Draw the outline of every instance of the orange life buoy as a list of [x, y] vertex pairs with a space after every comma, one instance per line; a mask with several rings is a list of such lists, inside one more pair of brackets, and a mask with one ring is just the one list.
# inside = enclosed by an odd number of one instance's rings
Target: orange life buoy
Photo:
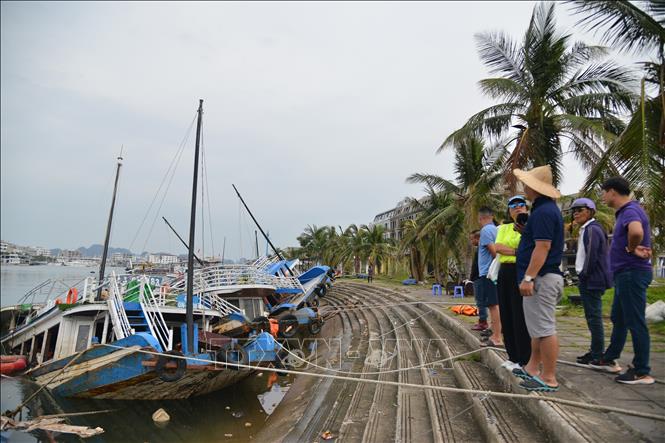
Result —
[[270, 326], [270, 332], [273, 337], [277, 337], [279, 330], [279, 321], [271, 318], [270, 320], [269, 318]]
[[70, 288], [67, 294], [66, 303], [69, 304], [73, 304], [77, 302], [78, 295], [78, 291], [77, 288]]

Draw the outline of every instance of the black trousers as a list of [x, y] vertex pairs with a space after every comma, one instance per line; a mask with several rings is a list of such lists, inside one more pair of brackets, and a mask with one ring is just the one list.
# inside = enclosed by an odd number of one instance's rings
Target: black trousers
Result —
[[497, 289], [504, 344], [510, 361], [524, 366], [529, 360], [531, 352], [531, 344], [530, 337], [525, 322], [522, 301], [522, 297], [519, 292], [516, 269], [516, 265], [512, 263], [502, 263], [499, 271], [497, 283]]

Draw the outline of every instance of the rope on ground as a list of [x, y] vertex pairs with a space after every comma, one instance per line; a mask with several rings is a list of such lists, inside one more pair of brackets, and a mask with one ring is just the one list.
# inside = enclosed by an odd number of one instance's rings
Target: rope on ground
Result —
[[[355, 382], [430, 390], [437, 390], [445, 392], [487, 396], [501, 398], [518, 398], [526, 400], [537, 400], [555, 403], [592, 410], [608, 412], [613, 412], [661, 421], [665, 421], [665, 416], [608, 406], [592, 404], [553, 397], [544, 397], [533, 395], [479, 390], [433, 385], [423, 385], [401, 382], [396, 382], [344, 376], [273, 368], [233, 363], [219, 362], [214, 360], [168, 354], [136, 348], [135, 352], [158, 356], [166, 356], [170, 358], [176, 358], [237, 368], [290, 374]], [[118, 349], [128, 349], [124, 347], [108, 344], [100, 344], [94, 346], [105, 346]]]

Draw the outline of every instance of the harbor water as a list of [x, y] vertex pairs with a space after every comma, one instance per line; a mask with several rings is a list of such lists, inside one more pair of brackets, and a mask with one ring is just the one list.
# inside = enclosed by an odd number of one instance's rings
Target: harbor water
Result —
[[[104, 428], [104, 434], [84, 440], [94, 442], [205, 442], [224, 441], [235, 442], [248, 441], [264, 427], [267, 419], [288, 390], [292, 379], [269, 372], [257, 372], [244, 380], [225, 389], [203, 396], [182, 400], [142, 401], [120, 401], [62, 398], [54, 396], [43, 390], [23, 410], [23, 420], [42, 415], [111, 410], [105, 413], [69, 417], [67, 424]], [[97, 268], [49, 266], [8, 266], [1, 266], [1, 281], [0, 294], [3, 306], [16, 305], [25, 293], [47, 279], [63, 279], [74, 282], [97, 272]], [[26, 378], [11, 378], [3, 377], [0, 385], [2, 411], [13, 410], [40, 387]], [[52, 437], [42, 432], [25, 433], [21, 432], [3, 432], [1, 442], [50, 441]], [[170, 415], [170, 421], [162, 426], [153, 423], [152, 414], [162, 407]], [[57, 434], [56, 441], [80, 441], [79, 437]], [[43, 301], [35, 297], [34, 303]]]

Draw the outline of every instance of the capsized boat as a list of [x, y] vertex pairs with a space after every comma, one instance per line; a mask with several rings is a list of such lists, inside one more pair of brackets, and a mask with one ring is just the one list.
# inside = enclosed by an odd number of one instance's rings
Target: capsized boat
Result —
[[92, 278], [86, 279], [81, 288], [72, 288], [68, 292], [82, 295], [67, 303], [64, 295], [48, 302], [33, 316], [0, 339], [5, 349], [11, 349], [13, 354], [24, 354], [32, 367], [25, 374], [60, 396], [112, 399], [176, 399], [205, 394], [232, 384], [248, 376], [252, 371], [227, 367], [220, 362], [259, 365], [273, 363], [278, 347], [272, 336], [264, 332], [250, 331], [235, 337], [212, 333], [213, 329], [224, 322], [225, 316], [242, 314], [238, 308], [210, 293], [203, 294], [195, 299], [196, 349], [188, 350], [184, 324], [186, 311], [163, 287], [153, 288], [147, 276], [134, 277], [139, 284], [118, 285], [119, 279], [113, 274], [103, 286], [103, 299], [96, 299], [96, 286]]

